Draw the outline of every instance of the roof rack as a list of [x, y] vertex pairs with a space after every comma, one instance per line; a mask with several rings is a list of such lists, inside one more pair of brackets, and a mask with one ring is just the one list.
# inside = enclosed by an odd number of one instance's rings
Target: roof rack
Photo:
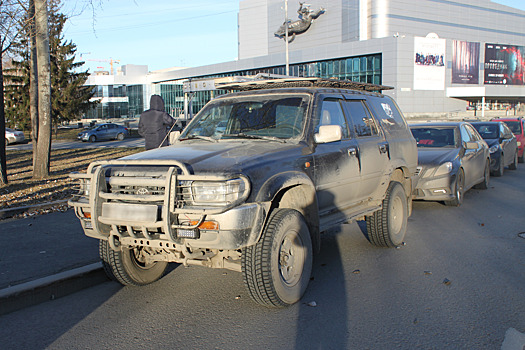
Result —
[[391, 90], [393, 87], [367, 83], [355, 82], [356, 81], [312, 77], [313, 78], [304, 78], [298, 77], [296, 78], [287, 78], [264, 80], [258, 80], [242, 82], [237, 82], [221, 84], [217, 84], [216, 88], [242, 91], [257, 90], [261, 89], [278, 88], [307, 87], [313, 87], [336, 88], [375, 92], [380, 92], [383, 90]]

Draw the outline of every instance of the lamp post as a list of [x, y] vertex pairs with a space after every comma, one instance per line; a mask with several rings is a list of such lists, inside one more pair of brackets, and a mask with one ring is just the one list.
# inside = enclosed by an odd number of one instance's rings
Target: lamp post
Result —
[[288, 0], [285, 0], [285, 47], [286, 67], [286, 75], [289, 76], [289, 51], [288, 32], [289, 21], [288, 18]]

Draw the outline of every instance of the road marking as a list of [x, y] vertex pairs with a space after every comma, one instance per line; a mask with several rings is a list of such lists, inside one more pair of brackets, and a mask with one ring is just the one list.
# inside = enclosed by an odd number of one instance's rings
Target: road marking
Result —
[[506, 332], [504, 341], [502, 345], [501, 350], [525, 350], [525, 334], [521, 333], [515, 329], [513, 328], [509, 328]]

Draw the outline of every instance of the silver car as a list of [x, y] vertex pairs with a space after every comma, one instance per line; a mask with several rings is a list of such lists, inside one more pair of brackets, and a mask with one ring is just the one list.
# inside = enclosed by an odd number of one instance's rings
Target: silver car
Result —
[[23, 142], [25, 139], [24, 133], [21, 131], [14, 130], [10, 128], [5, 128], [5, 139], [6, 145], [10, 145], [8, 144]]

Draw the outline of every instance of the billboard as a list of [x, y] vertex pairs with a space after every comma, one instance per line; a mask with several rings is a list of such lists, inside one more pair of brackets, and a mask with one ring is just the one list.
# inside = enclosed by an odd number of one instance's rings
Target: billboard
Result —
[[440, 39], [436, 36], [428, 36], [426, 37], [414, 37], [414, 44], [415, 51], [414, 56], [414, 90], [444, 90], [445, 86], [445, 61], [446, 39]]
[[494, 44], [485, 43], [484, 84], [491, 84], [514, 85], [524, 85], [525, 59], [524, 61], [525, 47], [521, 46]]
[[480, 53], [480, 42], [473, 42], [459, 41], [453, 40], [452, 63], [452, 84], [479, 84]]

